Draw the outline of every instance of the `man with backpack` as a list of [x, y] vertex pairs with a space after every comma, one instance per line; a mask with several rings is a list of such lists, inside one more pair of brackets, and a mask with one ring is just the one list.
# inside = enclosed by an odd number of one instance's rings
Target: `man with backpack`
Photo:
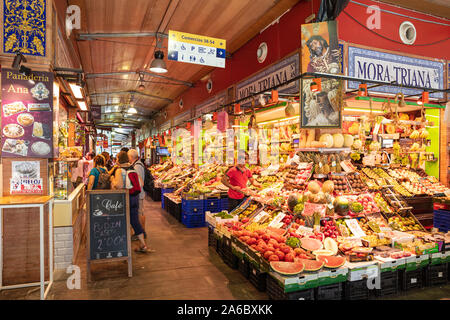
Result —
[[[139, 220], [144, 229], [144, 238], [147, 238], [147, 235], [145, 231], [145, 222], [144, 207], [144, 203], [146, 188], [146, 183], [149, 184], [147, 173], [150, 174], [149, 170], [145, 166], [139, 159], [138, 153], [136, 149], [131, 149], [127, 152], [131, 165], [138, 174], [142, 181], [144, 181], [141, 192], [139, 196]], [[133, 236], [132, 240], [137, 240], [136, 236]]]

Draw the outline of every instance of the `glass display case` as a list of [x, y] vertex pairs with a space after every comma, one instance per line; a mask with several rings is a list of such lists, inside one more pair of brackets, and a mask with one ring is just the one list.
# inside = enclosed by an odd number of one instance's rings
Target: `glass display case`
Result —
[[73, 183], [71, 181], [71, 177], [70, 173], [73, 166], [76, 165], [77, 161], [57, 161], [54, 163], [53, 186], [53, 194], [55, 200], [67, 200], [70, 195], [74, 189]]

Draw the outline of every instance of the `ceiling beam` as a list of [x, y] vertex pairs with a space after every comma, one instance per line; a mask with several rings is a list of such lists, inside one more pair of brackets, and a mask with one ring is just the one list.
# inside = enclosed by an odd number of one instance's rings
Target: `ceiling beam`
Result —
[[[99, 73], [88, 73], [85, 75], [87, 79], [100, 77], [111, 76], [135, 75], [139, 75], [141, 73], [145, 75], [147, 75], [151, 77], [159, 78], [171, 81], [185, 85], [189, 87], [193, 87], [194, 85], [193, 83], [181, 80], [176, 79], [169, 77], [153, 73], [145, 71], [117, 71], [119, 72]], [[139, 82], [139, 79], [135, 80]]]
[[87, 94], [92, 97], [93, 96], [112, 95], [130, 94], [143, 96], [147, 97], [162, 100], [171, 103], [173, 103], [173, 100], [166, 98], [148, 94], [132, 90], [128, 90], [130, 91], [118, 91], [112, 92], [92, 93]]

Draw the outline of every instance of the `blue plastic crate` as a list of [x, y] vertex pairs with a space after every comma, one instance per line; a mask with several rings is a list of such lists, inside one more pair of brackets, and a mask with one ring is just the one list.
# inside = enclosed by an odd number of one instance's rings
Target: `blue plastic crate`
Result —
[[194, 215], [198, 214], [202, 214], [205, 212], [204, 207], [204, 200], [184, 200], [183, 198], [182, 203], [182, 214], [190, 214]]
[[204, 213], [202, 214], [193, 214], [195, 215], [189, 214], [182, 214], [181, 219], [182, 224], [189, 228], [205, 227], [206, 225], [205, 219], [205, 215]]
[[221, 199], [215, 198], [213, 199], [205, 199], [204, 202], [204, 208], [205, 212], [208, 211], [213, 213], [220, 212], [221, 210]]
[[165, 188], [167, 189], [162, 188], [161, 191], [161, 206], [164, 210], [165, 209], [165, 205], [164, 196], [165, 193], [171, 193], [175, 190], [172, 188]]
[[227, 210], [228, 212], [229, 206], [229, 202], [228, 198], [222, 198], [221, 200], [220, 198], [220, 203], [221, 203], [220, 207], [220, 211], [225, 210]]

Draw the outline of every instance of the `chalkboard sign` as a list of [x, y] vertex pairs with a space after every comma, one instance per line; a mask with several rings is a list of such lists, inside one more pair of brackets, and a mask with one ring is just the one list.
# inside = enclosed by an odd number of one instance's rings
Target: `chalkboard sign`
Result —
[[[131, 269], [130, 237], [129, 232], [130, 228], [129, 215], [129, 197], [126, 190], [94, 190], [88, 192], [88, 202], [87, 206], [88, 220], [88, 263], [101, 260], [120, 260], [129, 259], [129, 274]], [[89, 275], [91, 270], [88, 270]]]

